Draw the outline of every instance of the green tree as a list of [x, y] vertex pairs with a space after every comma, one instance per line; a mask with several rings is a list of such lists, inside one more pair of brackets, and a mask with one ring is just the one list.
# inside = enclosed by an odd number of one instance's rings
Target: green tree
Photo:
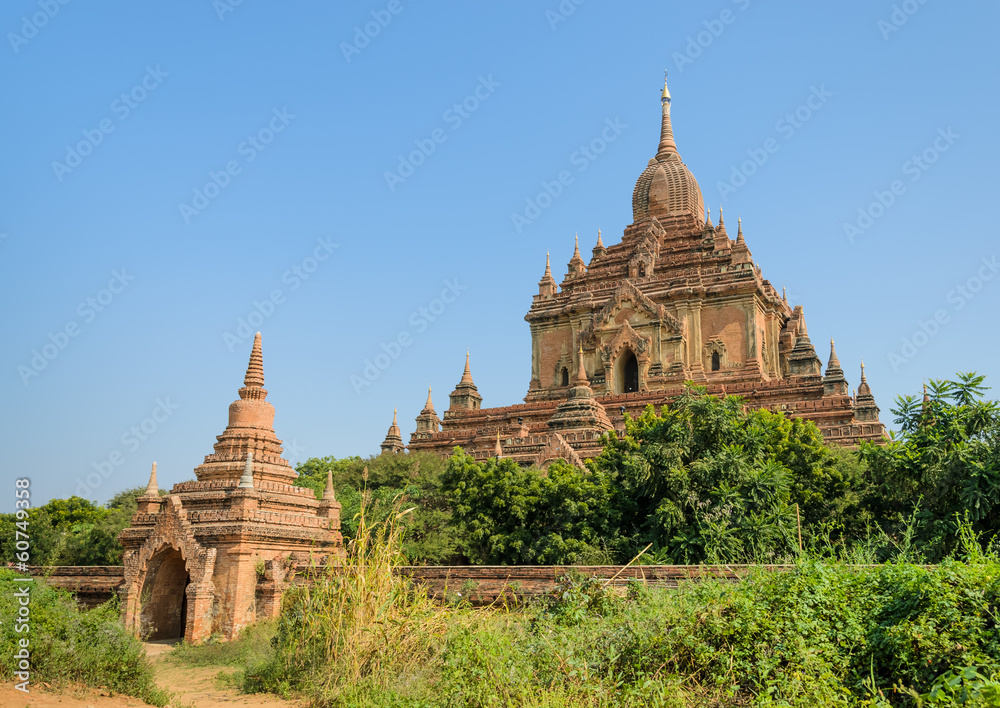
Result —
[[[117, 565], [121, 563], [123, 550], [117, 539], [118, 534], [129, 525], [137, 506], [137, 498], [146, 492], [145, 487], [135, 487], [118, 493], [102, 507], [88, 500], [75, 496], [68, 499], [54, 499], [45, 504], [28, 510], [27, 527], [30, 538], [30, 565]], [[14, 543], [17, 518], [15, 514], [0, 515], [0, 563], [14, 562], [16, 550]], [[160, 490], [161, 496], [166, 494], [166, 490]]]
[[984, 400], [986, 377], [972, 373], [958, 373], [956, 380], [932, 380], [928, 383], [926, 400], [916, 396], [898, 396], [892, 411], [901, 431], [886, 446], [862, 445], [861, 452], [870, 469], [871, 489], [865, 500], [867, 506], [898, 545], [909, 534], [911, 545], [918, 547], [928, 561], [937, 561], [958, 545], [958, 522], [967, 517], [975, 531], [988, 540], [1000, 533], [1000, 409], [995, 401]]
[[658, 561], [687, 563], [773, 561], [790, 556], [797, 549], [795, 507], [798, 503], [805, 526], [842, 521], [852, 505], [848, 493], [857, 483], [856, 466], [827, 448], [814, 424], [762, 409], [748, 411], [739, 397], [718, 398], [706, 395], [704, 389], [689, 385], [685, 392], [657, 414], [651, 406], [636, 419], [627, 418], [623, 437], [610, 433], [603, 452], [591, 462], [592, 468], [609, 476], [615, 492], [613, 506], [620, 514], [621, 522], [613, 545], [619, 550], [619, 561], [650, 543]]
[[410, 453], [406, 454], [383, 454], [364, 459], [357, 456], [339, 459], [333, 457], [313, 458], [296, 466], [299, 476], [295, 484], [312, 489], [320, 499], [326, 484], [328, 470], [332, 471], [336, 498], [342, 504], [341, 515], [342, 531], [346, 538], [353, 538], [357, 530], [357, 521], [363, 498], [368, 502], [366, 513], [370, 522], [382, 521], [391, 513], [396, 499], [402, 497], [407, 505], [415, 507], [415, 511], [403, 517], [401, 524], [404, 528], [403, 552], [410, 562], [416, 564], [450, 564], [460, 559], [458, 531], [451, 523], [451, 508], [441, 488], [441, 476], [448, 462], [431, 453]]
[[602, 473], [579, 469], [559, 460], [545, 471], [523, 468], [511, 459], [492, 459], [480, 464], [456, 447], [444, 476], [444, 487], [453, 506], [455, 519], [462, 529], [467, 558], [474, 563], [513, 564], [571, 564], [592, 556], [614, 526], [614, 513], [610, 505], [611, 493], [607, 478]]

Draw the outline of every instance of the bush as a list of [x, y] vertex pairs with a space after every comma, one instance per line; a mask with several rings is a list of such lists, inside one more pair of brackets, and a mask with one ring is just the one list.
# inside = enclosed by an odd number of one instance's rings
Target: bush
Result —
[[[93, 687], [105, 687], [112, 692], [136, 697], [156, 706], [165, 706], [170, 696], [155, 685], [151, 666], [141, 643], [126, 631], [122, 623], [119, 605], [115, 599], [90, 611], [82, 611], [69, 594], [37, 580], [30, 584], [30, 631], [17, 634], [12, 621], [4, 621], [0, 628], [0, 674], [5, 680], [13, 677], [18, 640], [25, 637], [30, 640], [31, 684], [44, 682], [62, 686], [78, 683]], [[16, 575], [11, 571], [0, 568], [0, 616], [11, 618], [17, 614], [18, 600], [14, 595], [27, 584], [15, 581]]]

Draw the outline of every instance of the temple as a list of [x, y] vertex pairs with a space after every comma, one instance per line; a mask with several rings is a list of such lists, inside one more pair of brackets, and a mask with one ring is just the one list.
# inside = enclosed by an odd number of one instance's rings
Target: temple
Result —
[[[815, 422], [829, 444], [854, 445], [863, 440], [881, 441], [885, 434], [876, 403], [862, 371], [859, 392], [852, 397], [832, 341], [826, 372], [809, 337], [802, 305], [793, 306], [764, 277], [750, 250], [740, 222], [732, 239], [720, 209], [717, 227], [705, 209], [699, 184], [680, 157], [671, 123], [671, 97], [665, 83], [661, 98], [661, 136], [655, 154], [638, 177], [632, 196], [633, 223], [626, 227], [620, 243], [605, 247], [600, 230], [589, 263], [582, 258], [578, 239], [561, 284], [553, 277], [549, 258], [526, 319], [531, 329], [531, 376], [524, 404], [482, 409], [482, 397], [473, 381], [467, 353], [465, 369], [440, 419], [429, 396], [407, 448], [448, 454], [458, 445], [480, 460], [501, 454], [524, 464], [546, 465], [557, 458], [578, 464], [601, 451], [600, 438], [607, 430], [623, 428], [624, 413], [636, 414], [649, 405], [661, 406], [682, 392], [687, 380], [706, 387], [710, 394], [743, 396], [749, 408], [764, 407]], [[382, 450], [402, 451], [394, 436], [395, 420]]]
[[122, 593], [126, 626], [139, 635], [153, 639], [183, 638], [196, 643], [216, 634], [229, 640], [258, 617], [277, 616], [290, 567], [309, 559], [327, 561], [343, 555], [339, 504], [334, 497], [331, 477], [320, 501], [311, 489], [292, 485], [298, 473], [281, 457], [282, 446], [273, 429], [274, 407], [266, 400], [260, 332], [256, 334], [240, 397], [229, 406], [229, 423], [214, 445], [214, 450], [194, 472], [196, 480], [175, 484], [168, 496], [159, 497], [155, 464], [131, 525], [118, 536], [124, 548], [124, 579]]

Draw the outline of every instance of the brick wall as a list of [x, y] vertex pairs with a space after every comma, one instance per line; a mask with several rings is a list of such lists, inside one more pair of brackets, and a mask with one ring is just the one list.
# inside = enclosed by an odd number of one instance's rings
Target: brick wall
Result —
[[[586, 576], [604, 580], [614, 587], [625, 587], [631, 582], [640, 582], [659, 587], [675, 587], [684, 580], [711, 579], [738, 581], [755, 569], [782, 570], [791, 566], [745, 566], [737, 565], [715, 566], [416, 566], [400, 567], [398, 571], [428, 586], [430, 593], [436, 597], [453, 597], [460, 593], [463, 598], [477, 605], [492, 603], [501, 598], [525, 600], [537, 599], [553, 592], [562, 576], [571, 570]], [[124, 570], [121, 566], [97, 567], [31, 567], [32, 576], [45, 577], [49, 584], [71, 591], [84, 606], [91, 607], [109, 599], [122, 586]], [[313, 573], [322, 572], [322, 568], [306, 573], [303, 567], [298, 574], [298, 582], [307, 581]]]

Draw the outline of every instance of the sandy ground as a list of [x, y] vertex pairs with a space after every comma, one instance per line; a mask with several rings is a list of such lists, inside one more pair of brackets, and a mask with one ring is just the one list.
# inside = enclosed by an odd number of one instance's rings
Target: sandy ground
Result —
[[[173, 646], [168, 642], [152, 642], [147, 644], [147, 651], [154, 664], [158, 684], [176, 695], [172, 708], [191, 706], [198, 708], [234, 708], [238, 707], [301, 708], [304, 704], [264, 695], [243, 695], [230, 688], [217, 688], [216, 677], [219, 673], [227, 673], [232, 670], [221, 670], [217, 667], [192, 667], [180, 666], [163, 660]], [[140, 707], [148, 705], [137, 699], [120, 696], [112, 697], [105, 690], [81, 689], [56, 692], [43, 686], [32, 685], [29, 695], [15, 689], [12, 684], [0, 685], [0, 708], [113, 708]]]

